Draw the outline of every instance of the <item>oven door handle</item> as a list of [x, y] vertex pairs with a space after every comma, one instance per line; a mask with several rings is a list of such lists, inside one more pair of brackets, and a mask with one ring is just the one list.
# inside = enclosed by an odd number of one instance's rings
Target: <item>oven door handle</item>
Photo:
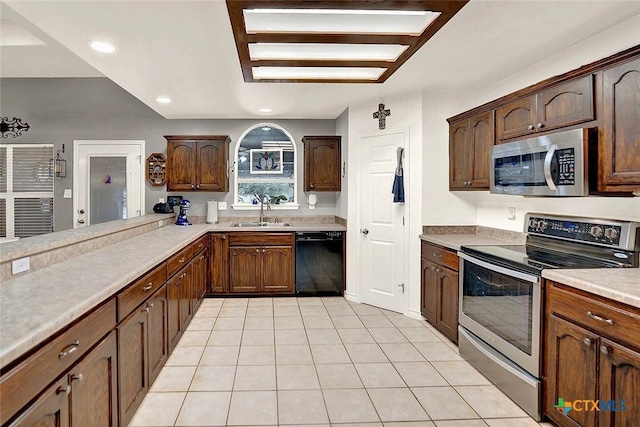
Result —
[[470, 256], [461, 252], [457, 252], [458, 256], [463, 259], [479, 266], [488, 270], [492, 271], [512, 277], [520, 279], [535, 284], [539, 284], [541, 279], [537, 276], [509, 269], [493, 264], [486, 262]]
[[545, 180], [549, 189], [553, 191], [558, 190], [552, 176], [551, 171], [551, 164], [555, 153], [557, 148], [555, 145], [550, 145], [544, 159], [543, 168]]

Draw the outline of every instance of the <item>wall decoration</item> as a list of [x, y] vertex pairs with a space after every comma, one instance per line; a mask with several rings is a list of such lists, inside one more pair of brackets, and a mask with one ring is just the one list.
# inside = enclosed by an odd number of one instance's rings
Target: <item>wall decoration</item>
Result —
[[147, 181], [153, 186], [161, 186], [165, 185], [166, 181], [166, 159], [163, 153], [152, 153], [147, 159]]
[[66, 177], [66, 160], [60, 156], [60, 153], [65, 153], [65, 144], [62, 144], [62, 150], [56, 150], [56, 156], [54, 160], [54, 167], [55, 177], [63, 178]]
[[282, 150], [250, 149], [250, 174], [283, 174], [282, 155]]
[[22, 133], [28, 131], [30, 128], [29, 124], [22, 121], [22, 119], [14, 117], [10, 120], [6, 117], [1, 117], [0, 124], [0, 138], [6, 139], [9, 135], [15, 138], [22, 135]]
[[384, 130], [386, 127], [386, 117], [391, 115], [390, 109], [385, 109], [385, 105], [381, 102], [378, 106], [378, 111], [377, 111], [373, 113], [373, 117], [374, 119], [378, 119], [379, 125], [379, 130]]

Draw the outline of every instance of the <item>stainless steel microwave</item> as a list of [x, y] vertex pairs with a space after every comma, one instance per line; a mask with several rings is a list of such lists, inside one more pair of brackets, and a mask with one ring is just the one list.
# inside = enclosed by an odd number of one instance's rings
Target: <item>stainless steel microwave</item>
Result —
[[536, 196], [588, 196], [588, 182], [586, 158], [588, 138], [593, 131], [585, 128], [572, 130], [493, 146], [491, 153], [490, 184], [490, 192], [497, 194], [527, 195]]

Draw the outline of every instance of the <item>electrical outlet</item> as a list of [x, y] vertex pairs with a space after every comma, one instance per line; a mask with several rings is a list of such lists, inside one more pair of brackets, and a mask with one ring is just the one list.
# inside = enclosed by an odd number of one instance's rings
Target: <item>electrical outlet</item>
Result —
[[165, 203], [165, 199], [166, 198], [163, 197], [159, 198], [159, 203]]
[[509, 206], [508, 211], [507, 219], [511, 220], [515, 220], [516, 218], [516, 211], [515, 207], [510, 207]]
[[218, 209], [221, 210], [227, 210], [227, 202], [219, 202], [218, 205]]
[[30, 268], [30, 257], [26, 257], [18, 259], [12, 261], [12, 275], [15, 275], [29, 270]]

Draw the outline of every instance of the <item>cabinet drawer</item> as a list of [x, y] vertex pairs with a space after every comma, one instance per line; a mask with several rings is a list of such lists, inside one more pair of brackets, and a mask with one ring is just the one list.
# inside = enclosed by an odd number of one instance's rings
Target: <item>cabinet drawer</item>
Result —
[[72, 326], [52, 341], [47, 344], [2, 377], [0, 381], [0, 394], [2, 398], [2, 405], [0, 405], [0, 418], [4, 421], [16, 414], [22, 407], [41, 392], [53, 381], [67, 370], [116, 325], [116, 307], [115, 298], [110, 301]]
[[209, 239], [208, 235], [205, 235], [196, 240], [192, 245], [194, 255], [198, 253], [207, 247], [208, 247], [208, 241]]
[[183, 267], [190, 261], [193, 256], [193, 250], [192, 245], [188, 245], [188, 246], [184, 248], [171, 257], [167, 261], [167, 277], [170, 277]]
[[613, 302], [609, 303], [577, 293], [551, 282], [547, 289], [548, 303], [548, 308], [550, 312], [580, 324], [604, 336], [623, 341], [637, 346], [640, 341], [640, 312], [631, 311], [631, 309]]
[[167, 278], [167, 270], [166, 265], [164, 262], [155, 268], [129, 286], [117, 296], [118, 322], [122, 321], [128, 314], [161, 287]]
[[424, 258], [442, 266], [445, 266], [457, 272], [459, 269], [459, 259], [456, 253], [450, 250], [434, 245], [422, 241], [421, 254], [422, 258]]
[[293, 245], [294, 241], [294, 233], [267, 233], [229, 233], [229, 246], [250, 246], [273, 245]]

